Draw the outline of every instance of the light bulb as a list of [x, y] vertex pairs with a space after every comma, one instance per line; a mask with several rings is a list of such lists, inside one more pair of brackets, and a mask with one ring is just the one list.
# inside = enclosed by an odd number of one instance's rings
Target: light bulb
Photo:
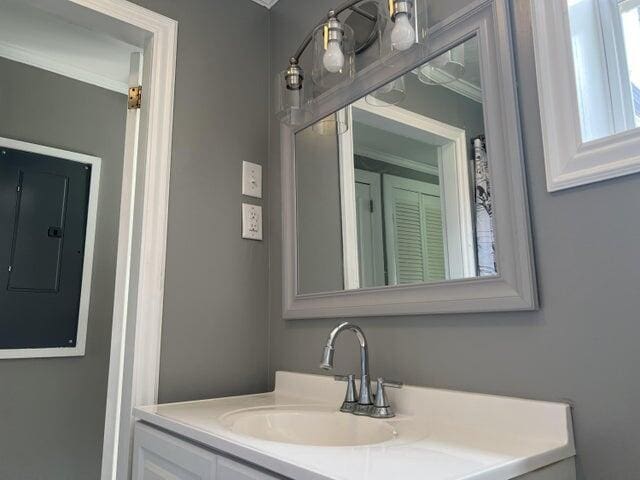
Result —
[[392, 47], [397, 50], [402, 51], [409, 49], [415, 42], [415, 32], [409, 20], [408, 14], [404, 12], [398, 12], [395, 17], [395, 24], [391, 33], [391, 39]]
[[336, 40], [330, 40], [328, 44], [327, 48], [323, 56], [323, 64], [327, 71], [333, 73], [337, 73], [344, 67], [345, 57], [340, 46], [340, 41]]

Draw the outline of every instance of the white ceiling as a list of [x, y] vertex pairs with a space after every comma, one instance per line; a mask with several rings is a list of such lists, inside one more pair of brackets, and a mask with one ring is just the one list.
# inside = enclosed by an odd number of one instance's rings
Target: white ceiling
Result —
[[126, 94], [128, 87], [128, 80], [131, 52], [141, 52], [140, 48], [104, 34], [73, 23], [69, 20], [39, 7], [36, 2], [20, 0], [3, 0], [0, 5], [0, 56], [115, 91]]

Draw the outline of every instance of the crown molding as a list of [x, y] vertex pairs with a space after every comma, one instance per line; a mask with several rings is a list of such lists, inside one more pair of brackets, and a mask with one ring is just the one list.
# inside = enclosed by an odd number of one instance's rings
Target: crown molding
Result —
[[[434, 69], [430, 74], [434, 86], [438, 85], [468, 98], [478, 103], [483, 103], [482, 88], [463, 79], [457, 79], [446, 72]], [[412, 73], [419, 75], [418, 69], [414, 69]]]
[[254, 2], [267, 8], [268, 9], [269, 9], [274, 6], [277, 2], [279, 0], [253, 0]]

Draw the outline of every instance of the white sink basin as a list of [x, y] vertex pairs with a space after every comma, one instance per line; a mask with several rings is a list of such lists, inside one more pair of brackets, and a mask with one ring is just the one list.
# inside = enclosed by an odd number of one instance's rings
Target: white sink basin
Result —
[[283, 443], [314, 446], [357, 446], [378, 444], [392, 440], [398, 435], [392, 424], [382, 420], [363, 417], [320, 408], [316, 409], [300, 406], [302, 407], [277, 407], [245, 409], [229, 413], [220, 418], [220, 422], [232, 432], [264, 440]]

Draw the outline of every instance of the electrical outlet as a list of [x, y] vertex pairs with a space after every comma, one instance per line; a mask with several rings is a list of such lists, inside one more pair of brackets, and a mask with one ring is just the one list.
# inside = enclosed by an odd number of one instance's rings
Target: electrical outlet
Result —
[[257, 198], [262, 198], [262, 169], [261, 165], [249, 162], [243, 161], [242, 182], [242, 194], [245, 195]]
[[262, 240], [262, 207], [260, 206], [249, 204], [242, 204], [242, 239]]

